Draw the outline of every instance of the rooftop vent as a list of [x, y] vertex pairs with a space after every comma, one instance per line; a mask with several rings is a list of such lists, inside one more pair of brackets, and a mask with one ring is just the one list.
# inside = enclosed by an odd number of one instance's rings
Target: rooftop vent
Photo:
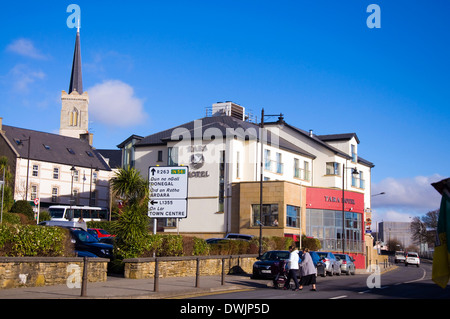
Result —
[[234, 103], [230, 101], [225, 101], [227, 102], [218, 102], [212, 105], [212, 116], [230, 116], [240, 120], [245, 120], [245, 109], [244, 107]]

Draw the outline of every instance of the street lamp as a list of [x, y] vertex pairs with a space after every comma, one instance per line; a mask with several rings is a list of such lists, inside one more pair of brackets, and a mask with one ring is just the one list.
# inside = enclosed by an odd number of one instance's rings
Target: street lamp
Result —
[[359, 173], [356, 168], [352, 168], [350, 167], [346, 168], [344, 163], [343, 165], [342, 182], [342, 250], [344, 255], [345, 253], [345, 183], [346, 169], [352, 169], [352, 175], [356, 177]]
[[259, 239], [259, 256], [263, 255], [262, 254], [262, 229], [263, 225], [262, 221], [263, 201], [263, 166], [264, 146], [263, 148], [264, 143], [263, 136], [264, 136], [263, 132], [264, 128], [264, 119], [265, 117], [269, 117], [278, 116], [278, 121], [276, 122], [280, 125], [284, 125], [284, 120], [283, 115], [282, 113], [274, 115], [265, 115], [264, 112], [264, 108], [262, 108], [261, 113], [260, 134], [261, 150], [260, 173], [260, 205], [259, 214], [260, 212], [259, 221], [260, 230]]
[[73, 214], [72, 208], [73, 198], [73, 184], [74, 174], [76, 170], [76, 169], [73, 165], [70, 170], [71, 172], [71, 186], [70, 203], [70, 209], [72, 216]]

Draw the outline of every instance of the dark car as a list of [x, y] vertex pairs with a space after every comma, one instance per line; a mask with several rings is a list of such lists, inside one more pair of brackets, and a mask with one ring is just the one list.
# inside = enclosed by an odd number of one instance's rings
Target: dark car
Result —
[[311, 251], [309, 252], [317, 271], [317, 276], [326, 276], [325, 265], [322, 259], [321, 259], [316, 251]]
[[267, 251], [261, 256], [257, 258], [258, 260], [253, 265], [252, 278], [257, 279], [255, 278], [260, 278], [273, 279], [275, 276], [280, 265], [280, 262], [289, 259], [290, 253], [289, 251], [279, 250], [275, 250], [271, 251]]
[[79, 252], [79, 256], [84, 254], [81, 252], [88, 252], [98, 257], [107, 258], [113, 258], [113, 246], [109, 244], [99, 242], [97, 238], [88, 232], [82, 229], [78, 228], [69, 228], [70, 233], [72, 237], [72, 241], [75, 245], [75, 251]]

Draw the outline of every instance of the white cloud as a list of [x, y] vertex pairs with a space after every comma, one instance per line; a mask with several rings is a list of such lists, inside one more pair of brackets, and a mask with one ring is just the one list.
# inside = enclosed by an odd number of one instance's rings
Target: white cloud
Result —
[[27, 66], [23, 64], [17, 64], [10, 70], [7, 77], [10, 79], [12, 84], [15, 91], [23, 93], [27, 93], [31, 84], [32, 84], [38, 80], [42, 80], [46, 77], [45, 73], [39, 70], [32, 70]]
[[431, 183], [439, 181], [445, 178], [437, 174], [430, 176], [419, 176], [408, 178], [397, 179], [389, 177], [377, 183], [372, 185], [372, 194], [378, 194], [383, 191], [386, 194], [373, 197], [372, 202], [373, 214], [371, 219], [379, 221], [383, 220], [388, 221], [410, 221], [410, 217], [424, 215], [428, 212], [439, 208], [440, 204], [441, 196], [431, 185]]
[[145, 112], [143, 106], [143, 100], [138, 98], [134, 94], [134, 89], [129, 85], [119, 80], [107, 80], [86, 90], [88, 92], [90, 101], [89, 110], [93, 120], [112, 126], [126, 127], [144, 123], [148, 116]]
[[46, 56], [41, 53], [34, 45], [31, 40], [30, 40], [23, 38], [19, 38], [7, 46], [6, 50], [17, 54], [35, 59], [46, 59]]

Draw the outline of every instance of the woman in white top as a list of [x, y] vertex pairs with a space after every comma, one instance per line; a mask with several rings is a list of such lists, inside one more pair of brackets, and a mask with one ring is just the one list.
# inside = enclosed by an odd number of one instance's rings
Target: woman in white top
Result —
[[294, 281], [295, 286], [294, 291], [298, 291], [299, 289], [298, 275], [299, 269], [299, 256], [297, 248], [295, 246], [291, 246], [290, 248], [289, 246], [290, 256], [288, 264], [289, 262], [289, 271], [287, 279], [283, 288], [285, 290], [289, 289], [290, 287], [290, 280], [293, 279]]

